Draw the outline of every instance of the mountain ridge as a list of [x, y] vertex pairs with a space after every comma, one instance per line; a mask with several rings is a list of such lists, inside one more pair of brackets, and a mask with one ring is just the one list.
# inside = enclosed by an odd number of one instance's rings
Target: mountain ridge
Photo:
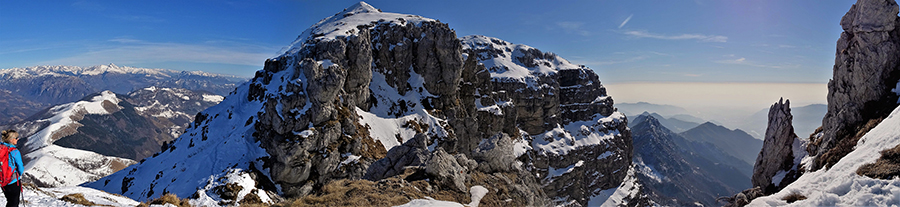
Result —
[[[247, 79], [241, 77], [196, 71], [179, 71], [163, 69], [155, 69], [122, 67], [111, 64], [86, 67], [72, 66], [37, 66], [22, 68], [0, 69], [0, 88], [4, 89], [0, 96], [12, 98], [4, 101], [8, 104], [0, 105], [0, 116], [5, 117], [0, 124], [9, 124], [21, 121], [49, 106], [76, 101], [88, 95], [106, 90], [121, 94], [125, 94], [138, 89], [151, 86], [174, 88], [184, 88], [194, 90], [205, 90], [220, 95], [226, 95], [232, 91], [237, 84]], [[22, 108], [20, 104], [28, 106]]]
[[[642, 116], [635, 119], [646, 119], [632, 128], [635, 144], [635, 156], [634, 161], [639, 170], [638, 179], [650, 196], [651, 200], [663, 205], [694, 206], [715, 205], [718, 197], [729, 195], [750, 186], [750, 177], [738, 169], [728, 164], [723, 164], [719, 162], [742, 162], [715, 147], [709, 144], [689, 140], [669, 130], [664, 126], [653, 116]], [[752, 167], [744, 164], [745, 168]], [[694, 203], [700, 201], [700, 205]]]
[[[596, 74], [587, 67], [575, 65], [551, 53], [483, 36], [458, 38], [448, 25], [420, 16], [380, 12], [361, 2], [314, 25], [302, 33], [281, 56], [266, 61], [266, 65], [251, 81], [240, 86], [221, 103], [200, 113], [185, 133], [158, 154], [117, 173], [86, 185], [145, 201], [166, 191], [184, 197], [191, 195], [202, 201], [233, 203], [247, 196], [258, 196], [265, 204], [283, 196], [291, 198], [323, 195], [322, 187], [335, 182], [351, 182], [364, 178], [383, 179], [408, 178], [423, 185], [419, 190], [436, 189], [451, 195], [465, 195], [466, 187], [478, 185], [491, 189], [513, 189], [508, 191], [492, 190], [480, 201], [486, 205], [540, 205], [559, 204], [584, 205], [599, 199], [599, 192], [620, 186], [631, 166], [631, 140], [626, 117], [617, 111]], [[255, 175], [255, 180], [272, 186], [241, 185], [244, 190], [228, 198], [214, 189], [233, 184], [225, 178]], [[220, 156], [220, 149], [228, 149], [243, 156]], [[195, 164], [196, 159], [215, 159], [212, 163]], [[422, 176], [418, 179], [409, 178], [406, 172]]]

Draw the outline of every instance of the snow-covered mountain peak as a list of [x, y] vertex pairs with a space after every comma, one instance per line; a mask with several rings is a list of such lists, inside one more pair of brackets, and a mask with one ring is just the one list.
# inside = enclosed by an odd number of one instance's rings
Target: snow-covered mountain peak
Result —
[[60, 130], [63, 129], [73, 127], [77, 128], [77, 123], [85, 114], [109, 114], [119, 110], [121, 108], [117, 105], [121, 100], [112, 91], [103, 91], [95, 96], [86, 98], [81, 101], [60, 105], [50, 108], [48, 111], [54, 115], [44, 120], [53, 124], [29, 137], [24, 146], [26, 151], [33, 151], [50, 145], [57, 139], [64, 137], [67, 130]]
[[365, 2], [361, 1], [357, 3], [347, 8], [346, 8], [340, 13], [337, 15], [346, 16], [351, 15], [359, 13], [379, 13], [382, 11], [378, 9]]
[[422, 17], [417, 15], [384, 12], [364, 2], [359, 2], [330, 17], [324, 19], [307, 29], [289, 46], [287, 50], [281, 53], [284, 55], [295, 54], [307, 44], [314, 44], [313, 40], [325, 41], [343, 37], [358, 35], [360, 26], [371, 28], [374, 25], [380, 24], [397, 25], [403, 26], [409, 24], [419, 25], [423, 22], [437, 21], [436, 20]]
[[49, 109], [46, 118], [34, 121], [38, 125], [47, 125], [27, 138], [21, 148], [26, 165], [25, 177], [42, 186], [67, 186], [76, 185], [88, 181], [93, 181], [127, 166], [137, 162], [128, 159], [103, 155], [88, 151], [58, 146], [53, 143], [62, 138], [76, 133], [78, 128], [84, 126], [80, 121], [87, 115], [106, 114], [115, 113], [123, 108], [117, 104], [122, 101], [112, 91], [104, 91], [92, 96], [87, 97], [80, 101], [56, 106]]

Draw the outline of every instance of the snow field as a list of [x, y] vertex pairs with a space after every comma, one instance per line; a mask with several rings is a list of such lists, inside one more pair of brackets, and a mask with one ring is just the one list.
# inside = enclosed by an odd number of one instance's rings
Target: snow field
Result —
[[[881, 155], [881, 151], [900, 145], [900, 106], [878, 125], [860, 139], [854, 151], [844, 157], [830, 169], [823, 169], [813, 172], [808, 172], [776, 194], [755, 199], [747, 206], [890, 206], [900, 204], [900, 177], [888, 180], [876, 179], [856, 174], [856, 170], [863, 165], [875, 162]], [[809, 198], [788, 204], [783, 198], [793, 193], [799, 194]]]

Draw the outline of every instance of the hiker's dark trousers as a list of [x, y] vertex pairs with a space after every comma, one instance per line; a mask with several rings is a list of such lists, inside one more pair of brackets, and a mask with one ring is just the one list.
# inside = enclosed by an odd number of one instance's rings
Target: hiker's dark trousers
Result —
[[12, 183], [8, 185], [2, 187], [3, 192], [7, 200], [7, 202], [6, 207], [15, 207], [19, 205], [20, 200], [21, 186], [19, 185], [19, 181]]

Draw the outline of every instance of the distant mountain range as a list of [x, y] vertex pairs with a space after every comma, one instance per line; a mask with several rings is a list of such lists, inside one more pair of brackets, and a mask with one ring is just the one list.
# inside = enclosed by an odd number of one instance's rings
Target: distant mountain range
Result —
[[[694, 116], [687, 110], [681, 107], [671, 105], [657, 104], [645, 102], [638, 102], [636, 103], [616, 103], [617, 108], [629, 116], [636, 116], [641, 114], [647, 112], [656, 117], [665, 126], [676, 133], [680, 133], [696, 126], [700, 123], [709, 122], [719, 125], [723, 125], [723, 123], [713, 120], [707, 120]], [[793, 125], [798, 136], [802, 137], [806, 137], [822, 124], [821, 122], [827, 110], [827, 106], [823, 104], [813, 104], [804, 106], [792, 108], [793, 117]], [[739, 129], [757, 139], [762, 140], [765, 135], [767, 119], [768, 108], [764, 108], [754, 113], [737, 119], [729, 124], [725, 124], [728, 128]], [[697, 123], [694, 125], [690, 122]]]
[[[642, 113], [647, 112], [661, 114], [666, 116], [679, 115], [685, 115], [689, 116], [690, 112], [687, 110], [681, 107], [671, 105], [657, 104], [645, 102], [639, 102], [635, 103], [616, 103], [618, 110], [624, 113], [628, 116], [632, 116], [636, 117]], [[689, 120], [681, 119], [687, 121], [692, 121], [696, 122], [696, 120]]]
[[637, 177], [644, 190], [649, 194], [651, 199], [663, 205], [680, 206], [706, 206], [717, 205], [716, 198], [730, 195], [750, 186], [749, 174], [743, 171], [752, 170], [752, 166], [732, 156], [709, 143], [693, 141], [671, 131], [664, 126], [654, 116], [640, 115], [632, 121], [637, 123], [632, 129], [634, 145], [634, 160], [638, 172]]
[[638, 125], [646, 121], [650, 116], [664, 127], [672, 131], [693, 142], [708, 143], [729, 155], [739, 159], [743, 164], [733, 166], [749, 177], [752, 173], [752, 168], [758, 154], [762, 146], [762, 140], [756, 139], [739, 129], [731, 130], [723, 126], [708, 122], [701, 124], [690, 122], [680, 120], [676, 118], [666, 118], [656, 113], [649, 113], [645, 112], [629, 121], [629, 125], [633, 130]]
[[[661, 115], [657, 113], [650, 113], [646, 111], [636, 117], [645, 116], [651, 116], [657, 119], [662, 125], [676, 133], [680, 133], [701, 125], [697, 122], [685, 121], [674, 116], [671, 118], [666, 118]], [[688, 115], [680, 115], [677, 117], [681, 117], [686, 119], [697, 120], [701, 120], [701, 119]], [[641, 123], [637, 121], [629, 122], [629, 127], [633, 127], [639, 123]]]
[[23, 68], [16, 68], [0, 70], [0, 104], [0, 124], [7, 124], [25, 120], [29, 116], [52, 105], [67, 103], [79, 100], [90, 94], [96, 93], [107, 90], [120, 94], [125, 94], [135, 90], [151, 86], [207, 91], [217, 95], [226, 95], [235, 89], [237, 84], [245, 82], [248, 78], [195, 71], [178, 71], [172, 70], [123, 67], [111, 64], [86, 67], [70, 66], [39, 66]]
[[[706, 122], [696, 127], [681, 133], [682, 136], [692, 141], [709, 143], [737, 158], [743, 161], [751, 167], [755, 162], [763, 143], [762, 140], [756, 139], [739, 129], [731, 130], [727, 128], [710, 122]], [[741, 171], [748, 172], [747, 175], [752, 175], [752, 168]]]
[[179, 135], [190, 122], [196, 113], [221, 101], [223, 96], [202, 92], [196, 92], [184, 89], [176, 89], [151, 87], [133, 92], [129, 95], [119, 95], [109, 91], [89, 95], [79, 101], [57, 105], [42, 111], [19, 123], [0, 127], [17, 129], [22, 137], [19, 146], [26, 164], [26, 178], [30, 182], [42, 187], [70, 186], [97, 179], [124, 168], [156, 153], [165, 145]]
[[[98, 179], [156, 153], [170, 141], [181, 134], [197, 113], [222, 101], [223, 95], [232, 91], [236, 84], [243, 82], [245, 78], [194, 71], [194, 72], [124, 67], [111, 64], [88, 67], [66, 66], [41, 66], [0, 70], [0, 127], [17, 129], [22, 137], [19, 148], [22, 150], [27, 167], [26, 179], [40, 186], [70, 186]], [[163, 86], [171, 86], [179, 88], [168, 88]]]

